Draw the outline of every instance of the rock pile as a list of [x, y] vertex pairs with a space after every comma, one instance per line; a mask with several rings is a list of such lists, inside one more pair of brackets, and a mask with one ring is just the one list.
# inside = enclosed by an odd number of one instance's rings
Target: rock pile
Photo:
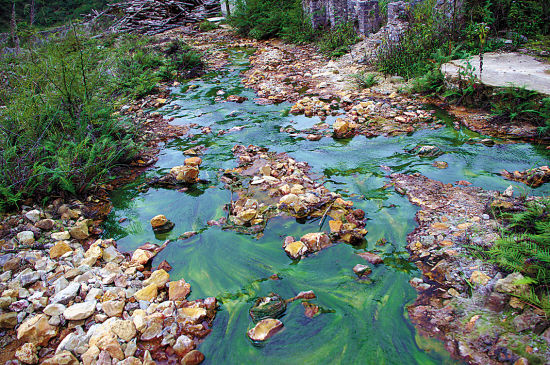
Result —
[[271, 292], [268, 296], [258, 298], [253, 306], [249, 311], [250, 316], [254, 323], [256, 323], [254, 327], [248, 330], [247, 334], [250, 339], [255, 342], [262, 342], [270, 338], [283, 329], [284, 325], [279, 319], [286, 312], [287, 304], [298, 300], [302, 300], [302, 304], [304, 308], [304, 313], [308, 318], [312, 318], [318, 314], [320, 309], [317, 305], [311, 303], [309, 300], [317, 298], [313, 291], [303, 291], [296, 296], [285, 301], [281, 296]]
[[550, 182], [550, 169], [547, 165], [535, 168], [530, 169], [520, 172], [521, 171], [508, 172], [507, 170], [503, 170], [501, 173], [504, 178], [511, 180], [521, 182], [525, 184], [535, 188], [540, 186], [545, 183]]
[[[222, 180], [230, 190], [238, 193], [238, 199], [232, 202], [228, 208], [229, 214], [228, 227], [251, 233], [261, 232], [269, 218], [283, 213], [298, 219], [320, 218], [324, 220], [327, 216], [341, 223], [339, 228], [332, 230], [331, 237], [332, 241], [340, 240], [352, 243], [362, 240], [366, 233], [364, 221], [365, 215], [361, 209], [352, 210], [353, 202], [343, 200], [339, 194], [332, 193], [320, 183], [318, 177], [314, 177], [309, 173], [310, 167], [304, 162], [298, 162], [291, 158], [285, 153], [273, 153], [262, 147], [237, 145], [233, 149], [233, 153], [238, 157], [239, 167], [224, 172]], [[317, 251], [325, 246], [324, 239], [320, 245], [310, 242], [308, 238], [302, 238], [309, 247], [304, 253]]]
[[[0, 245], [5, 253], [0, 256], [2, 271], [0, 275], [0, 326], [3, 330], [3, 343], [15, 341], [16, 353], [10, 356], [25, 364], [71, 364], [149, 364], [163, 362], [192, 364], [205, 357], [194, 348], [209, 334], [217, 303], [215, 298], [186, 301], [191, 286], [183, 280], [171, 281], [169, 273], [164, 268], [150, 269], [150, 261], [162, 247], [147, 244], [136, 250], [130, 259], [127, 255], [118, 251], [114, 240], [92, 238], [97, 231], [92, 222], [82, 218], [80, 206], [67, 206], [57, 202], [46, 210], [28, 209], [19, 215], [9, 217], [0, 223]], [[154, 224], [162, 221], [161, 217], [156, 217]]]
[[190, 0], [186, 1], [172, 0], [126, 0], [121, 2], [108, 4], [108, 7], [106, 11], [92, 15], [90, 21], [94, 22], [103, 16], [116, 16], [115, 22], [111, 25], [110, 30], [114, 32], [128, 32], [152, 35], [166, 31], [173, 28], [182, 26], [188, 23], [193, 23], [211, 17], [218, 15], [221, 11], [220, 2], [209, 0]]
[[392, 174], [392, 181], [397, 191], [408, 196], [410, 201], [422, 208], [416, 215], [418, 226], [408, 237], [408, 248], [411, 252], [411, 259], [423, 271], [423, 277], [411, 279], [411, 283], [419, 293], [419, 297], [409, 309], [410, 318], [424, 334], [441, 338], [451, 353], [473, 364], [495, 364], [504, 362], [522, 364], [527, 363], [522, 354], [527, 353], [543, 362], [549, 358], [548, 345], [550, 338], [550, 329], [542, 311], [522, 303], [516, 296], [529, 290], [528, 285], [517, 283], [522, 275], [502, 273], [495, 267], [472, 258], [468, 250], [470, 246], [487, 247], [500, 237], [501, 221], [494, 218], [493, 211], [510, 212], [524, 209], [525, 201], [511, 197], [510, 192], [500, 193], [473, 187], [454, 186], [429, 179], [419, 174], [410, 175]]

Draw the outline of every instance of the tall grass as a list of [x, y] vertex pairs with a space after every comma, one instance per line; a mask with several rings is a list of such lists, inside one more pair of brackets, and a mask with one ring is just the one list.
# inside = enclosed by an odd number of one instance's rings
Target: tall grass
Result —
[[[181, 55], [189, 52], [180, 50], [171, 55], [153, 47], [147, 40], [128, 37], [99, 40], [82, 37], [74, 31], [66, 37], [49, 41], [39, 48], [26, 49], [19, 55], [2, 59], [0, 65], [0, 160], [0, 210], [12, 208], [25, 198], [46, 198], [53, 194], [71, 194], [82, 195], [98, 184], [109, 179], [112, 168], [133, 158], [139, 148], [134, 141], [137, 132], [135, 123], [118, 118], [113, 112], [123, 99], [140, 97], [155, 91], [157, 83], [187, 66], [188, 55], [182, 60]], [[193, 68], [197, 61], [193, 55]]]

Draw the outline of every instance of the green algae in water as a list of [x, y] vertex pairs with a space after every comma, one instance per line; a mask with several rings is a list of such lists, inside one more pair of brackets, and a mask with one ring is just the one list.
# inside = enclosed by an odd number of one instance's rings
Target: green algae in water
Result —
[[[367, 139], [361, 136], [343, 142], [327, 138], [312, 142], [280, 132], [281, 127], [292, 125], [305, 128], [321, 121], [317, 118], [285, 115], [290, 104], [260, 106], [253, 103], [256, 94], [241, 85], [239, 73], [247, 67], [247, 51], [232, 51], [233, 66], [226, 71], [192, 81], [197, 87], [188, 91], [175, 89], [176, 97], [172, 105], [180, 106], [180, 110], [163, 109], [167, 115], [175, 117], [174, 124], [194, 123], [212, 128], [213, 134], [203, 135], [198, 128], [191, 139], [177, 139], [164, 145], [155, 168], [138, 181], [115, 192], [112, 197], [114, 209], [104, 226], [106, 236], [117, 239], [119, 249], [131, 251], [147, 241], [160, 244], [166, 239], [175, 240], [154, 259], [154, 266], [166, 259], [172, 266], [171, 279], [185, 278], [192, 286], [191, 300], [215, 295], [221, 303], [212, 332], [198, 348], [206, 355], [206, 364], [310, 364], [329, 363], [356, 364], [454, 364], [440, 341], [419, 337], [407, 317], [405, 306], [415, 300], [416, 293], [407, 280], [421, 273], [407, 260], [406, 235], [415, 228], [414, 215], [417, 210], [407, 199], [384, 187], [388, 172], [379, 167], [384, 164], [396, 172], [419, 173], [448, 184], [465, 179], [482, 188], [503, 190], [511, 184], [521, 191], [541, 195], [550, 193], [550, 183], [534, 190], [503, 179], [499, 174], [501, 169], [519, 170], [548, 163], [549, 151], [527, 144], [503, 144], [492, 147], [468, 144], [469, 139], [483, 137], [466, 129], [455, 130], [449, 119], [448, 127], [390, 138], [380, 137]], [[207, 220], [216, 220], [227, 215], [222, 207], [231, 201], [231, 194], [219, 180], [219, 170], [237, 166], [231, 149], [236, 143], [261, 145], [277, 152], [288, 152], [295, 160], [308, 162], [316, 173], [326, 174], [326, 187], [341, 194], [367, 213], [369, 232], [363, 245], [358, 247], [339, 243], [299, 261], [290, 261], [281, 246], [286, 235], [297, 237], [319, 230], [319, 221], [298, 222], [288, 217], [273, 218], [268, 222], [263, 237], [257, 238], [207, 225]], [[248, 313], [256, 300], [272, 292], [288, 299], [305, 290], [313, 290], [317, 297], [312, 303], [322, 308], [321, 314], [313, 318], [306, 317], [299, 301], [289, 305], [280, 319], [285, 328], [260, 347], [253, 346], [245, 333], [254, 325]], [[185, 150], [200, 145], [206, 146], [200, 177], [209, 180], [210, 184], [200, 184], [186, 192], [158, 189], [139, 192], [136, 187], [146, 178], [162, 176], [172, 167], [183, 163]], [[367, 264], [355, 253], [366, 250], [380, 253], [385, 264], [374, 267], [368, 281], [358, 280], [352, 269], [355, 264]], [[432, 166], [433, 160], [406, 153], [405, 148], [419, 144], [440, 146], [446, 153], [436, 159], [449, 163], [449, 168], [441, 170]], [[157, 214], [164, 214], [176, 224], [172, 231], [156, 238], [148, 221]], [[249, 100], [242, 104], [215, 102], [215, 94], [220, 88], [230, 94], [246, 96]], [[218, 131], [245, 126], [242, 130], [217, 136]], [[178, 238], [189, 230], [201, 233], [184, 240]], [[382, 246], [375, 244], [382, 237], [389, 243]], [[117, 223], [121, 217], [129, 218], [124, 223]], [[328, 231], [328, 221], [320, 228]], [[270, 279], [276, 273], [279, 280]]]

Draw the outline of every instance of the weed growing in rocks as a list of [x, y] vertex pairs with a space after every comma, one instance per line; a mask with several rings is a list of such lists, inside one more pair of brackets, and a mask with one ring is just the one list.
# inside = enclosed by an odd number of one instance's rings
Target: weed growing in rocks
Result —
[[355, 84], [359, 89], [365, 89], [370, 88], [380, 83], [379, 82], [377, 75], [372, 73], [368, 74], [365, 73], [365, 72], [361, 72], [356, 74], [352, 74], [351, 77]]

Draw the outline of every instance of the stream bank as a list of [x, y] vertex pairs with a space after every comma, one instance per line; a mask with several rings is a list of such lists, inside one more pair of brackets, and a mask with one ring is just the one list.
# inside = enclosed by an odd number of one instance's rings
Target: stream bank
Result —
[[[152, 259], [151, 268], [167, 262], [171, 266], [170, 279], [190, 283], [193, 290], [187, 303], [201, 303], [200, 298], [215, 297], [220, 305], [212, 324], [213, 330], [200, 346], [206, 363], [281, 362], [363, 362], [367, 359], [392, 363], [454, 363], [441, 343], [418, 336], [408, 318], [405, 306], [417, 297], [408, 281], [420, 274], [408, 260], [407, 235], [417, 225], [413, 219], [416, 210], [405, 198], [386, 189], [388, 170], [409, 176], [418, 172], [445, 184], [466, 179], [482, 188], [502, 191], [510, 184], [500, 176], [500, 169], [523, 170], [546, 161], [549, 153], [543, 148], [526, 144], [509, 144], [497, 139], [496, 145], [470, 144], [471, 140], [481, 142], [485, 137], [461, 127], [455, 128], [454, 121], [439, 110], [425, 114], [422, 103], [384, 93], [380, 105], [389, 104], [389, 116], [404, 127], [394, 135], [381, 124], [368, 139], [353, 133], [337, 138], [308, 139], [309, 128], [325, 123], [332, 132], [338, 115], [287, 116], [294, 104], [288, 103], [274, 104], [267, 94], [256, 102], [257, 94], [242, 85], [242, 71], [251, 76], [248, 61], [251, 51], [246, 48], [220, 49], [221, 42], [235, 46], [271, 48], [270, 43], [241, 40], [224, 31], [190, 36], [201, 49], [213, 49], [211, 63], [216, 72], [180, 85], [172, 85], [169, 100], [151, 100], [158, 108], [149, 124], [166, 123], [186, 132], [186, 138], [163, 138], [156, 141], [157, 153], [143, 159], [143, 166], [151, 166], [144, 175], [132, 176], [129, 184], [114, 189], [109, 196], [113, 209], [102, 226], [104, 239], [114, 238], [120, 252], [135, 252], [145, 241], [161, 247], [168, 240], [172, 241]], [[315, 182], [323, 182], [327, 188], [366, 213], [368, 233], [360, 242], [337, 244], [309, 254], [307, 258], [290, 260], [282, 246], [286, 236], [302, 237], [313, 231], [331, 231], [330, 221], [312, 217], [299, 220], [286, 216], [274, 217], [267, 222], [261, 236], [250, 236], [209, 224], [227, 217], [226, 204], [234, 201], [222, 178], [223, 172], [238, 167], [231, 149], [240, 144], [261, 146], [308, 164], [316, 175]], [[245, 334], [254, 326], [248, 312], [255, 301], [274, 292], [285, 298], [292, 298], [313, 289], [318, 314], [307, 316], [306, 305], [289, 304], [281, 319], [285, 328], [264, 344], [251, 343]], [[149, 185], [150, 181], [166, 176], [173, 167], [183, 165], [191, 150], [202, 159], [199, 182], [176, 190]], [[161, 212], [176, 224], [169, 233], [156, 234], [150, 229], [149, 220]], [[417, 146], [440, 146], [437, 156], [421, 156], [413, 152]], [[334, 109], [343, 115], [353, 111], [355, 94], [348, 92], [350, 99]], [[298, 77], [288, 100], [297, 101], [304, 98], [298, 91], [304, 87]], [[429, 122], [407, 131], [412, 117], [429, 116]], [[362, 256], [369, 253], [377, 254], [384, 264], [369, 265]], [[276, 62], [258, 73], [270, 78], [270, 72], [281, 72]], [[354, 269], [358, 265], [369, 266], [370, 274], [358, 278]], [[378, 100], [363, 107], [365, 114], [376, 111]], [[290, 55], [287, 67], [294, 66], [292, 46], [286, 46]], [[536, 194], [548, 194], [548, 188], [544, 186], [530, 191]], [[410, 180], [413, 187], [427, 183], [424, 179]], [[475, 346], [469, 355], [471, 363], [478, 359]], [[416, 321], [418, 317], [412, 306], [408, 313]], [[472, 194], [473, 205], [483, 195]], [[448, 168], [435, 167], [436, 162], [444, 162]], [[305, 133], [285, 132], [291, 128]], [[462, 219], [463, 212], [458, 212], [456, 220]], [[427, 315], [436, 309], [424, 308]], [[462, 327], [453, 327], [454, 332], [462, 331]], [[400, 100], [392, 106], [391, 98]], [[465, 353], [452, 353], [463, 358]]]

